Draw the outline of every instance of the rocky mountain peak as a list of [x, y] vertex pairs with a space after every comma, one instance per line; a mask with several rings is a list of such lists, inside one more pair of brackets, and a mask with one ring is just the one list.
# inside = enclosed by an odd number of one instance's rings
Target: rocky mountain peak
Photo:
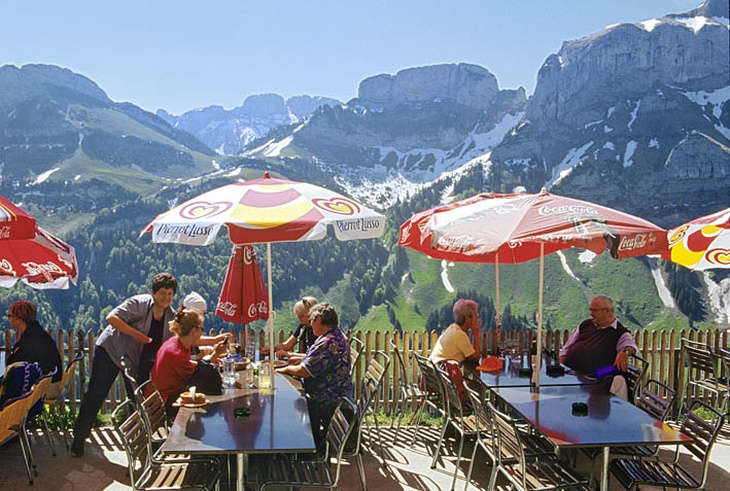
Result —
[[496, 77], [484, 68], [476, 65], [461, 63], [459, 64], [445, 64], [404, 69], [394, 75], [382, 74], [367, 78], [360, 83], [357, 98], [349, 103], [369, 108], [379, 108], [399, 105], [405, 103], [424, 103], [439, 100], [449, 100], [459, 104], [480, 109], [488, 108], [499, 91]]
[[40, 97], [47, 97], [52, 98], [58, 94], [58, 89], [69, 90], [73, 93], [95, 99], [104, 104], [111, 104], [112, 102], [103, 90], [95, 83], [89, 79], [70, 70], [51, 65], [37, 64], [28, 64], [19, 68], [13, 65], [7, 65], [0, 67], [0, 85], [3, 89], [0, 93], [0, 106], [10, 106], [25, 100]]
[[682, 15], [690, 17], [701, 16], [712, 18], [728, 19], [730, 16], [730, 6], [727, 0], [705, 0], [700, 6]]

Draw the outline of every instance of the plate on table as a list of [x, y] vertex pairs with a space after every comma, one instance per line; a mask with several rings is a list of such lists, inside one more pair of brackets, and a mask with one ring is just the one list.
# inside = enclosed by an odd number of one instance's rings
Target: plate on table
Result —
[[175, 407], [179, 407], [194, 408], [206, 406], [208, 402], [205, 394], [200, 393], [196, 394], [194, 400], [190, 397], [190, 392], [184, 392], [177, 399], [173, 405]]

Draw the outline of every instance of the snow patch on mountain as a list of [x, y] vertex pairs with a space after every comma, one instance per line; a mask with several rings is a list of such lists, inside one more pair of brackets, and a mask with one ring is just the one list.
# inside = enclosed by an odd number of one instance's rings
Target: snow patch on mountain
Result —
[[580, 164], [581, 159], [585, 156], [586, 151], [595, 143], [591, 141], [578, 148], [573, 148], [569, 150], [564, 158], [553, 170], [553, 174], [552, 179], [546, 182], [544, 188], [549, 189], [565, 177], [569, 175], [576, 166]]
[[722, 324], [730, 323], [730, 278], [726, 278], [718, 283], [715, 283], [708, 272], [704, 272], [703, 278], [708, 289], [710, 304], [710, 309], [715, 317], [715, 321]]
[[[457, 176], [478, 165], [488, 168], [490, 151], [524, 118], [524, 113], [506, 114], [489, 132], [478, 133], [474, 130], [460, 146], [469, 150], [458, 152], [447, 150], [428, 148], [413, 149], [407, 152], [401, 152], [391, 147], [376, 147], [381, 156], [381, 162], [390, 154], [395, 153], [400, 163], [412, 156], [433, 158], [434, 163], [427, 169], [417, 169], [415, 165], [409, 165], [413, 170], [383, 165], [375, 165], [365, 173], [348, 168], [337, 168], [337, 180], [352, 196], [373, 207], [381, 209], [386, 208], [398, 200], [402, 200], [412, 195], [421, 188], [427, 187], [437, 180]], [[450, 191], [442, 197], [445, 203], [451, 195]], [[261, 152], [262, 147], [251, 152]]]

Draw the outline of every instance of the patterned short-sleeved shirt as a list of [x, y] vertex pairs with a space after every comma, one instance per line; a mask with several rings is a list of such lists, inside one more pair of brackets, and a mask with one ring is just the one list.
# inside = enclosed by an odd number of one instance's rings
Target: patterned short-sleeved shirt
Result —
[[350, 372], [350, 351], [347, 339], [339, 328], [335, 327], [326, 333], [318, 337], [314, 344], [308, 349], [302, 362], [302, 366], [308, 371], [311, 376], [304, 379], [305, 392], [313, 400], [336, 400], [344, 396], [350, 396], [352, 391], [352, 382]]

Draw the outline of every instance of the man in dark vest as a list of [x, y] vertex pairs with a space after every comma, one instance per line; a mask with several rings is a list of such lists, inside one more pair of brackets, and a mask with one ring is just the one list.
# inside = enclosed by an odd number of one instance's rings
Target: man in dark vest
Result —
[[560, 362], [573, 369], [586, 375], [609, 374], [603, 380], [610, 392], [628, 400], [628, 390], [625, 378], [620, 374], [628, 371], [629, 357], [639, 351], [632, 335], [615, 317], [611, 298], [605, 295], [598, 295], [591, 300], [589, 311], [591, 318], [583, 321], [571, 336], [560, 352]]

